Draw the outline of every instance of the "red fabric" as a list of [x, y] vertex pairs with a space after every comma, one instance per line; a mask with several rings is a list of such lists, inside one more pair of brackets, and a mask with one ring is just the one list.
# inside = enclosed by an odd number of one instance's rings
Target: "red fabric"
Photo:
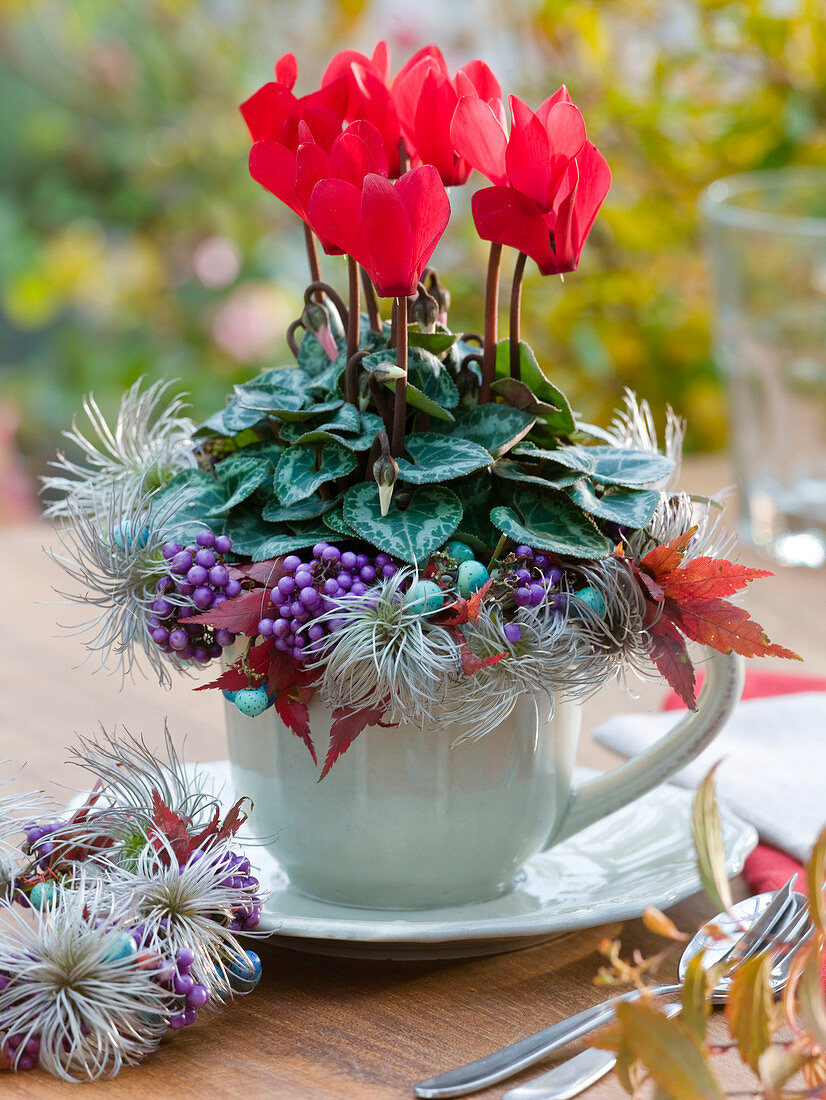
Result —
[[[750, 889], [757, 893], [773, 891], [781, 888], [795, 872], [799, 875], [794, 888], [804, 894], [807, 890], [805, 868], [790, 856], [766, 844], [760, 843], [746, 860], [743, 873]], [[747, 674], [742, 699], [749, 699], [813, 691], [826, 691], [826, 678], [782, 673], [754, 671]], [[664, 705], [664, 710], [685, 709], [684, 705], [675, 693], [670, 693]], [[826, 959], [824, 959], [823, 972], [823, 982], [826, 987]], [[701, 673], [698, 677], [698, 687], [701, 680]]]

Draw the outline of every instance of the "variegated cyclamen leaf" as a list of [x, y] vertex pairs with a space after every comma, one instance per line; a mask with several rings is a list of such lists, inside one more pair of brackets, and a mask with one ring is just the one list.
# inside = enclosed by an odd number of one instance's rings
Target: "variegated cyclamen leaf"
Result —
[[321, 520], [311, 521], [292, 529], [283, 524], [274, 525], [264, 522], [258, 513], [248, 509], [231, 516], [227, 524], [226, 532], [232, 540], [234, 553], [248, 557], [253, 561], [264, 561], [311, 546], [327, 537], [329, 533]]
[[[377, 432], [383, 428], [383, 421], [379, 416], [370, 412], [359, 413], [350, 405], [346, 405], [342, 408], [351, 410], [361, 419], [357, 424], [357, 434], [336, 426], [332, 423], [325, 424], [296, 436], [295, 441], [299, 443], [324, 443], [329, 442], [338, 443], [351, 451], [358, 452], [369, 449]], [[280, 436], [290, 438], [283, 428]]]
[[223, 505], [226, 499], [225, 491], [211, 474], [199, 469], [187, 469], [180, 472], [153, 494], [151, 505], [152, 515], [162, 519], [164, 530], [170, 538], [185, 543], [194, 540], [197, 534], [206, 525], [215, 528], [217, 523], [208, 521]]
[[462, 507], [458, 497], [449, 489], [441, 485], [425, 486], [413, 490], [404, 511], [398, 507], [398, 489], [393, 499], [388, 515], [381, 516], [378, 488], [374, 482], [363, 482], [350, 488], [345, 497], [343, 509], [344, 521], [362, 537], [381, 550], [412, 564], [426, 562], [432, 553], [452, 536], [462, 517]]
[[341, 496], [325, 500], [319, 494], [315, 493], [309, 497], [290, 506], [286, 507], [274, 501], [267, 502], [262, 511], [262, 519], [271, 523], [292, 523], [299, 522], [320, 517], [340, 504]]
[[534, 484], [543, 488], [558, 489], [566, 488], [578, 482], [584, 475], [579, 472], [561, 467], [556, 467], [558, 474], [545, 468], [544, 473], [548, 476], [539, 476], [539, 474], [530, 472], [532, 468], [521, 463], [507, 459], [499, 459], [492, 467], [492, 472], [497, 476], [503, 479], [528, 484]]
[[[527, 343], [520, 341], [520, 378], [538, 399], [551, 409], [542, 413], [541, 418], [555, 434], [567, 435], [574, 431], [575, 425], [573, 413], [566, 397], [557, 387], [552, 384], [539, 364], [533, 351]], [[505, 339], [498, 342], [496, 350], [496, 373], [498, 377], [507, 377], [510, 373], [510, 339]]]
[[457, 411], [455, 425], [446, 432], [452, 436], [470, 440], [482, 446], [496, 458], [500, 457], [522, 440], [535, 423], [535, 417], [527, 413], [507, 405], [488, 403], [469, 410], [461, 409]]
[[342, 509], [340, 507], [324, 514], [323, 521], [330, 530], [349, 539], [356, 538], [358, 534], [344, 521]]
[[674, 468], [673, 461], [658, 453], [621, 448], [614, 446], [590, 446], [585, 448], [579, 448], [592, 464], [592, 479], [600, 484], [625, 486], [632, 488], [641, 488], [652, 485], [671, 474]]
[[252, 495], [268, 477], [272, 476], [272, 466], [267, 459], [245, 454], [243, 449], [230, 455], [215, 466], [216, 477], [227, 497], [224, 503], [214, 510], [213, 514], [225, 514]]
[[593, 463], [588, 456], [589, 449], [576, 446], [561, 447], [553, 449], [540, 448], [528, 441], [515, 446], [511, 457], [523, 459], [529, 462], [547, 461], [580, 473], [583, 476], [591, 474], [594, 468]]
[[567, 489], [568, 494], [575, 503], [589, 514], [623, 527], [641, 529], [650, 520], [659, 502], [660, 494], [655, 490], [640, 490], [617, 486], [608, 486], [600, 496], [597, 495], [592, 484], [587, 480], [579, 480]]
[[[420, 390], [414, 385], [408, 382], [405, 389], [407, 405], [439, 420], [452, 422], [454, 418], [452, 414], [438, 404]], [[396, 381], [389, 381], [384, 385], [395, 395]]]
[[516, 542], [576, 558], [604, 558], [611, 552], [611, 542], [599, 532], [592, 520], [573, 503], [564, 492], [553, 490], [543, 491], [533, 486], [520, 486], [514, 494], [513, 507], [494, 507], [491, 512], [491, 520], [498, 529]]
[[704, 892], [718, 911], [729, 910], [732, 905], [732, 894], [727, 870], [725, 849], [722, 826], [714, 788], [714, 775], [717, 764], [707, 774], [698, 788], [693, 804], [692, 825], [698, 870]]
[[339, 443], [326, 443], [319, 449], [310, 445], [296, 444], [286, 450], [279, 461], [274, 478], [274, 489], [282, 505], [289, 506], [312, 495], [322, 484], [347, 475], [355, 469], [357, 461], [353, 453]]
[[465, 476], [488, 465], [493, 461], [491, 455], [481, 446], [469, 440], [433, 433], [414, 433], [405, 438], [405, 448], [412, 461], [400, 456], [398, 463], [398, 476], [401, 480], [417, 485], [448, 481]]

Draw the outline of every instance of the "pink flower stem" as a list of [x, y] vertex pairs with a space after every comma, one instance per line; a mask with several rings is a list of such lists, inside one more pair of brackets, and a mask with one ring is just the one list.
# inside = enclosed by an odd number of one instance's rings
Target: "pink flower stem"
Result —
[[405, 296], [399, 296], [394, 303], [394, 310], [396, 325], [396, 363], [405, 373], [404, 377], [398, 379], [395, 385], [393, 415], [393, 427], [391, 452], [393, 457], [398, 457], [403, 453], [405, 433], [406, 411], [406, 398], [408, 355], [407, 300]]
[[360, 296], [359, 283], [359, 270], [357, 262], [352, 256], [348, 256], [349, 292], [347, 338], [347, 365], [345, 375], [345, 400], [353, 405], [357, 404], [357, 383], [358, 361], [354, 361], [354, 357], [359, 349]]
[[485, 331], [482, 372], [482, 381], [479, 393], [479, 404], [489, 403], [491, 397], [491, 388], [495, 373], [497, 333], [497, 323], [499, 288], [499, 279], [501, 263], [502, 247], [500, 243], [493, 242], [491, 245], [487, 275], [485, 306]]
[[371, 280], [367, 272], [361, 267], [361, 280], [365, 295], [366, 304], [372, 330], [381, 333], [382, 331], [382, 323], [376, 293]]
[[520, 344], [520, 329], [522, 285], [525, 266], [527, 258], [525, 252], [519, 252], [514, 270], [511, 294], [509, 343], [510, 355], [510, 376], [518, 381], [521, 377]]

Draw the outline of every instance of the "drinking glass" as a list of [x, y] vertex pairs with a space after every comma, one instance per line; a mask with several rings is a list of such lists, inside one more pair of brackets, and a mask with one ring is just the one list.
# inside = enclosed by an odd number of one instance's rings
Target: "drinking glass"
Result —
[[782, 564], [820, 566], [826, 559], [826, 169], [791, 168], [732, 176], [712, 183], [700, 199], [713, 278], [716, 355], [727, 379], [733, 447], [744, 536]]

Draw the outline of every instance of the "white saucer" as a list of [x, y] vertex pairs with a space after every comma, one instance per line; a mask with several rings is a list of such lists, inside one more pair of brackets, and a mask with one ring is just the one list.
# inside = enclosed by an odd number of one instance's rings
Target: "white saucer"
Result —
[[[269, 892], [259, 928], [270, 930], [277, 945], [306, 952], [345, 957], [404, 960], [472, 957], [521, 949], [573, 930], [639, 916], [649, 904], [664, 909], [701, 890], [691, 831], [692, 792], [666, 784], [552, 849], [528, 860], [510, 892], [494, 899], [458, 907], [411, 911], [386, 911], [356, 908], [318, 901], [295, 890], [275, 858], [263, 846], [246, 841], [247, 855], [255, 866], [263, 889]], [[721, 809], [729, 875], [737, 874], [758, 840], [755, 830], [725, 807]], [[227, 761], [200, 763], [200, 770], [214, 777], [216, 789], [233, 790]], [[597, 774], [585, 769], [577, 769], [578, 780]]]

